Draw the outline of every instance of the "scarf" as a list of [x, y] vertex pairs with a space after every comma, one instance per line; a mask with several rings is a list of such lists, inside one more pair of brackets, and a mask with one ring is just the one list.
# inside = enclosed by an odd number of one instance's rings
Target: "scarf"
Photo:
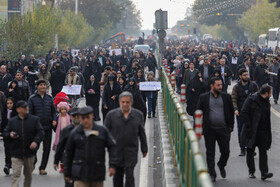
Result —
[[[62, 129], [61, 119], [61, 117], [62, 119], [61, 114], [59, 114], [57, 127], [56, 130], [55, 141], [53, 146], [53, 150], [55, 151], [57, 147], [59, 141], [60, 133]], [[70, 115], [68, 114], [66, 114], [67, 124], [67, 126], [70, 125]]]

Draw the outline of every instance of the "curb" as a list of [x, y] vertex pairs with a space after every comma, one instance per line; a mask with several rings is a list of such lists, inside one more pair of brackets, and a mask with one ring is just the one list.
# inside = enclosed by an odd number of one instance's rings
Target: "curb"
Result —
[[159, 123], [158, 127], [160, 139], [160, 146], [162, 162], [162, 168], [163, 168], [162, 172], [163, 182], [163, 187], [178, 187], [180, 183], [178, 173], [177, 167], [174, 166], [175, 161], [173, 157], [172, 144], [171, 146], [170, 141], [168, 127], [166, 117], [164, 113], [163, 102], [162, 91], [160, 91], [158, 95], [158, 107]]

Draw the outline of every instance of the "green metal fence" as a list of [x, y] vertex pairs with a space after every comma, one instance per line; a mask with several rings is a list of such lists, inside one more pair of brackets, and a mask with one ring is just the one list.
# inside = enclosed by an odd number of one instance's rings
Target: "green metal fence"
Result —
[[167, 74], [162, 69], [161, 74], [161, 82], [163, 95], [164, 111], [166, 115], [168, 121], [169, 133], [170, 139], [173, 146], [173, 155], [175, 159], [175, 164], [178, 169], [178, 173], [180, 177], [180, 185], [183, 187], [214, 187], [211, 180], [201, 152], [200, 152], [198, 140], [192, 126], [189, 121], [181, 103], [179, 98], [176, 96], [168, 78]]

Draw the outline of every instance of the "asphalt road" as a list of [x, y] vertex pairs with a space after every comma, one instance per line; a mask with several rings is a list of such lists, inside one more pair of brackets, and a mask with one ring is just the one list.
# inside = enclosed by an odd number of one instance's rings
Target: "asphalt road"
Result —
[[[148, 141], [149, 153], [147, 160], [143, 163], [146, 163], [142, 167], [141, 176], [140, 176], [141, 156], [139, 151], [138, 159], [138, 163], [134, 171], [135, 181], [136, 187], [140, 186], [139, 185], [140, 177], [143, 177], [141, 182], [147, 186], [153, 186], [153, 177], [154, 168], [153, 170], [154, 161], [153, 157], [154, 157], [153, 153], [154, 135], [154, 126], [157, 122], [157, 118], [150, 118], [152, 119], [147, 119], [146, 124], [146, 131], [149, 136], [147, 137]], [[45, 176], [39, 176], [39, 164], [41, 160], [42, 154], [42, 147], [41, 145], [37, 153], [38, 159], [36, 166], [36, 168], [33, 173], [32, 187], [51, 187], [55, 186], [59, 187], [64, 186], [63, 174], [59, 173], [53, 169], [53, 163], [54, 153], [55, 152], [51, 151], [49, 161], [46, 170], [49, 174]], [[0, 159], [1, 157], [0, 166], [0, 187], [6, 187], [11, 186], [11, 175], [7, 177], [3, 171], [4, 165], [4, 151], [3, 142], [4, 141], [0, 140]], [[112, 179], [107, 174], [106, 179], [104, 186], [106, 187], [112, 187]], [[84, 106], [86, 101], [82, 100], [79, 106]], [[20, 187], [23, 186], [23, 176], [22, 174], [20, 185]], [[54, 133], [53, 135], [53, 142], [54, 140]], [[160, 173], [162, 171], [157, 171]], [[12, 174], [12, 169], [11, 172]]]

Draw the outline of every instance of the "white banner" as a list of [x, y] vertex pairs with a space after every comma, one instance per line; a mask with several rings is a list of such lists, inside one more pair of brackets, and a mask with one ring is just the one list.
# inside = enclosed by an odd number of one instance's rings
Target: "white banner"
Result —
[[67, 86], [63, 86], [62, 90], [60, 91], [66, 93], [68, 95], [80, 95], [81, 91], [81, 87], [83, 86], [79, 85], [72, 85], [70, 88], [67, 84]]
[[110, 49], [110, 54], [109, 52], [110, 56], [114, 53], [112, 53], [114, 50], [116, 55], [118, 55], [116, 56], [121, 55], [121, 49]]
[[161, 89], [161, 82], [140, 82], [140, 90], [143, 91], [156, 91]]

